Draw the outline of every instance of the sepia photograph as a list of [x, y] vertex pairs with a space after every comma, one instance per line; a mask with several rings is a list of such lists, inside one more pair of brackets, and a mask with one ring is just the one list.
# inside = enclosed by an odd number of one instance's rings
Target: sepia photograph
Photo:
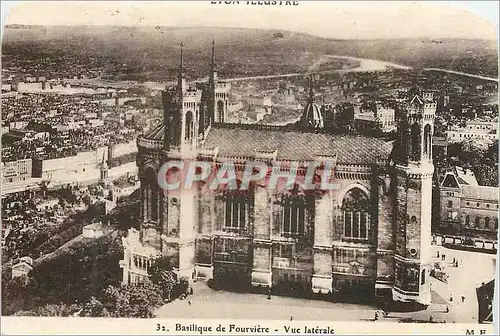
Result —
[[269, 335], [395, 334], [492, 335], [498, 333], [498, 169], [498, 2], [320, 1], [12, 1], [2, 3], [1, 60], [1, 304], [2, 334]]

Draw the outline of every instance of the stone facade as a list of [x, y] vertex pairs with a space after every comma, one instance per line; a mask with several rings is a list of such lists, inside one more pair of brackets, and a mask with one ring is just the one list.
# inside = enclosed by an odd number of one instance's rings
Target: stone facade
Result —
[[448, 171], [442, 179], [439, 186], [440, 206], [440, 212], [439, 231], [443, 233], [486, 239], [496, 241], [498, 232], [498, 188], [478, 185], [477, 181], [472, 171], [456, 167], [452, 171]]
[[[408, 111], [400, 131], [400, 146], [393, 146], [380, 139], [322, 133], [317, 127], [297, 129], [217, 123], [223, 121], [229, 86], [216, 80], [214, 64], [209, 83], [196, 89], [186, 88], [181, 60], [181, 69], [177, 88], [164, 94], [165, 124], [138, 140], [139, 151], [137, 160], [141, 182], [141, 232], [125, 242], [125, 259], [134, 259], [132, 245], [147, 246], [170, 258], [178, 275], [194, 279], [212, 279], [219, 285], [272, 288], [273, 292], [318, 293], [340, 293], [366, 295], [389, 295], [397, 300], [430, 304], [430, 292], [428, 279], [431, 218], [430, 214], [432, 165], [431, 144], [435, 106], [430, 95], [416, 96], [408, 105]], [[215, 166], [227, 160], [243, 164], [249, 161], [299, 163], [318, 161], [326, 156], [335, 163], [335, 190], [310, 191], [297, 184], [290, 190], [272, 190], [256, 184], [242, 194], [222, 188], [207, 194], [203, 188], [171, 192], [158, 188], [157, 176], [163, 163], [169, 160], [206, 160]], [[128, 281], [131, 268], [124, 268], [124, 282]], [[180, 173], [170, 170], [168, 176], [174, 178]], [[305, 107], [305, 117], [312, 106]], [[130, 265], [130, 261], [124, 260], [122, 265]], [[213, 103], [220, 98], [224, 103]]]

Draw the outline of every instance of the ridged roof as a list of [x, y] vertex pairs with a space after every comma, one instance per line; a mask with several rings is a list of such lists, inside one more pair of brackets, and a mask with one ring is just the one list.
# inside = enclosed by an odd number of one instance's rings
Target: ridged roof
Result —
[[228, 127], [224, 125], [213, 125], [202, 148], [207, 149], [219, 148], [219, 156], [234, 157], [253, 157], [257, 151], [277, 151], [277, 160], [294, 160], [301, 161], [314, 160], [318, 155], [327, 156], [337, 156], [337, 163], [347, 164], [366, 165], [385, 162], [388, 158], [392, 149], [392, 144], [377, 138], [358, 136], [323, 134], [296, 131], [288, 129], [264, 128], [237, 127], [237, 126]]
[[163, 141], [163, 137], [165, 132], [165, 126], [162, 122], [161, 124], [154, 128], [144, 135], [144, 138], [148, 140], [150, 140]]
[[305, 108], [302, 117], [302, 125], [307, 126], [315, 128], [322, 128], [324, 127], [324, 123], [322, 114], [319, 107], [316, 103], [312, 102], [309, 102], [307, 106]]
[[410, 103], [410, 105], [413, 105], [415, 103], [419, 105], [423, 105], [424, 103], [423, 99], [420, 96], [416, 95], [412, 98], [412, 99]]
[[[299, 131], [290, 129], [275, 127], [263, 127], [258, 125], [214, 124], [208, 134], [206, 140], [201, 148], [208, 149], [219, 148], [219, 157], [254, 157], [257, 151], [277, 152], [277, 160], [292, 160], [303, 161], [314, 160], [318, 156], [337, 156], [337, 162], [345, 164], [368, 165], [387, 161], [392, 149], [392, 144], [381, 139], [362, 136], [338, 135]], [[144, 137], [149, 140], [163, 141], [164, 125], [162, 124], [147, 133]]]

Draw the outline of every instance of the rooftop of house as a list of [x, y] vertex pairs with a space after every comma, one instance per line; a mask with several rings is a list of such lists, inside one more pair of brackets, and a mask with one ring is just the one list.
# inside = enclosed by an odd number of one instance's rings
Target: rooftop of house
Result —
[[475, 175], [473, 171], [469, 169], [460, 167], [455, 167], [455, 174], [457, 175], [459, 183], [461, 184], [474, 186], [478, 186], [478, 183], [476, 179]]
[[472, 171], [464, 169], [460, 167], [455, 167], [455, 169], [446, 173], [442, 180], [440, 186], [440, 187], [461, 189], [463, 197], [469, 199], [498, 202], [499, 195], [499, 191], [497, 187], [483, 186], [478, 185], [477, 181]]
[[103, 227], [102, 223], [98, 222], [94, 222], [92, 223], [85, 226], [84, 225], [84, 229], [89, 229], [96, 230], [103, 229]]

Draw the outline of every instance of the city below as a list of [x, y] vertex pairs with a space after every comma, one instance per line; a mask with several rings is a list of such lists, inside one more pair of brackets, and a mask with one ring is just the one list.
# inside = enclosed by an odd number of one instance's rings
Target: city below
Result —
[[[49, 36], [42, 27], [9, 26], [2, 56], [2, 315], [39, 316], [210, 318], [264, 319], [449, 323], [491, 323], [498, 237], [498, 75], [490, 69], [478, 72], [470, 63], [476, 50], [464, 51], [451, 69], [441, 60], [420, 65], [399, 60], [367, 58], [303, 47], [288, 55], [272, 48], [260, 55], [252, 45], [210, 39], [189, 47], [188, 38], [171, 40], [168, 45], [131, 45], [129, 60], [114, 46], [98, 57], [99, 41], [90, 42], [78, 35], [44, 40], [32, 47], [27, 36]], [[222, 188], [209, 196], [164, 192], [157, 184], [161, 164], [179, 158], [187, 160], [194, 158], [217, 165], [223, 162], [303, 162], [328, 160], [334, 163], [338, 190], [312, 193], [297, 184], [290, 192], [266, 190], [260, 185], [238, 194]], [[270, 44], [294, 38], [283, 31], [253, 32]], [[333, 328], [310, 324], [300, 332], [333, 334]], [[64, 43], [81, 43], [81, 55]], [[248, 1], [289, 5], [296, 1]], [[166, 52], [165, 61], [156, 55], [155, 47]]]

